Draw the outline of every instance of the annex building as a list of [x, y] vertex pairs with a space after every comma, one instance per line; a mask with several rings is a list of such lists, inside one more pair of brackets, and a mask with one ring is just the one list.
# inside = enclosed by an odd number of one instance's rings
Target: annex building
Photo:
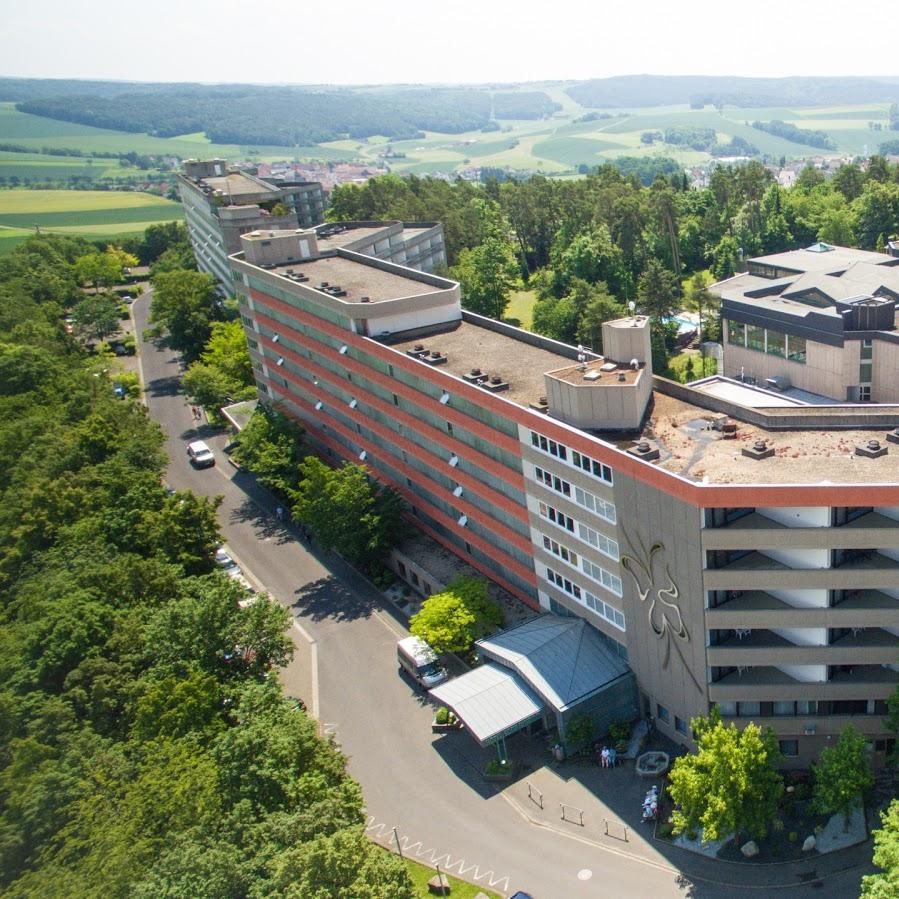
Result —
[[322, 224], [326, 206], [326, 196], [319, 182], [267, 180], [229, 166], [223, 159], [205, 160], [186, 160], [178, 177], [179, 188], [190, 238], [200, 270], [212, 274], [228, 294], [233, 292], [233, 277], [227, 257], [241, 251], [241, 236], [258, 230], [290, 230], [311, 231], [323, 251], [339, 247], [427, 272], [446, 265], [442, 224], [430, 222], [416, 223], [363, 221]]
[[462, 310], [457, 282], [294, 231], [260, 231], [244, 235], [230, 261], [261, 400], [301, 421], [312, 444], [326, 457], [365, 463], [377, 477], [400, 491], [418, 528], [536, 610], [581, 618], [636, 676], [641, 711], [675, 740], [690, 743], [689, 721], [715, 704], [728, 719], [772, 725], [789, 760], [805, 765], [850, 721], [871, 739], [875, 762], [882, 762], [891, 743], [884, 727], [885, 701], [899, 683], [899, 447], [887, 433], [899, 424], [899, 406], [750, 406], [653, 376], [648, 320], [638, 315], [603, 325], [604, 358]]

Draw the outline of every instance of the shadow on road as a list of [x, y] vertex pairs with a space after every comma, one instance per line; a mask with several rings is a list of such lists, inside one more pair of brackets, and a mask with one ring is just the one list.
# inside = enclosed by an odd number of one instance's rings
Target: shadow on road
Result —
[[176, 376], [168, 376], [149, 381], [146, 385], [146, 392], [152, 397], [175, 396], [179, 394], [180, 390], [180, 377]]
[[431, 746], [459, 780], [484, 799], [490, 798], [498, 792], [496, 786], [486, 781], [482, 773], [488, 761], [496, 756], [494, 749], [486, 750], [479, 748], [470, 735], [463, 731], [451, 731], [434, 739]]
[[347, 621], [369, 617], [374, 610], [380, 608], [380, 604], [373, 599], [351, 590], [334, 575], [304, 585], [295, 592], [296, 600], [293, 605], [303, 615], [315, 621], [330, 619], [337, 621]]
[[[251, 498], [246, 498], [231, 514], [229, 523], [251, 523], [258, 538], [279, 544], [296, 543], [297, 539], [287, 526], [277, 519], [273, 513], [262, 507]], [[202, 430], [194, 433], [202, 434]]]

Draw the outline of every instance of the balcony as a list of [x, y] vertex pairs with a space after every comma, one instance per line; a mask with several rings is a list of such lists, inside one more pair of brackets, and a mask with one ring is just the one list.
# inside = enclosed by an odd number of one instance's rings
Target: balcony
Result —
[[705, 528], [702, 533], [703, 548], [711, 550], [718, 549], [725, 550], [752, 547], [757, 549], [780, 548], [786, 549], [817, 548], [833, 548], [860, 549], [872, 546], [887, 548], [899, 548], [899, 521], [876, 512], [870, 512], [844, 525], [837, 527], [789, 527], [774, 521], [761, 513], [753, 512], [722, 526]]
[[822, 665], [872, 665], [894, 663], [899, 659], [899, 637], [879, 628], [860, 628], [856, 633], [844, 636], [832, 643], [823, 645], [810, 645], [796, 644], [770, 630], [741, 630], [727, 640], [707, 648], [708, 663], [712, 666]]
[[705, 569], [704, 574], [704, 586], [706, 590], [743, 590], [779, 588], [806, 589], [874, 589], [895, 587], [899, 582], [899, 562], [876, 551], [855, 550], [860, 555], [833, 568], [815, 568], [811, 569], [791, 568], [760, 552], [753, 552], [719, 569]]
[[853, 671], [836, 673], [830, 680], [823, 682], [800, 682], [774, 666], [745, 667], [708, 686], [709, 699], [713, 701], [770, 701], [787, 699], [798, 700], [857, 699], [861, 697], [868, 699], [887, 699], [899, 683], [899, 672], [881, 666], [866, 665], [856, 667]]
[[707, 609], [705, 619], [707, 627], [724, 629], [737, 628], [806, 627], [899, 627], [899, 600], [877, 590], [854, 590], [836, 605], [825, 607], [796, 607], [763, 590], [734, 591], [736, 595], [716, 607]]

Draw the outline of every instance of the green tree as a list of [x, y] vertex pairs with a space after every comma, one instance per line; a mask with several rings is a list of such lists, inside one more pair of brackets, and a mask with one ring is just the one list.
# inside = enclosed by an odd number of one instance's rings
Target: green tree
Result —
[[613, 297], [603, 282], [599, 282], [593, 288], [590, 296], [584, 306], [578, 322], [577, 339], [597, 353], [602, 353], [603, 349], [602, 338], [602, 323], [622, 317], [626, 314], [626, 308]]
[[219, 318], [219, 308], [216, 302], [214, 280], [211, 275], [194, 271], [180, 271], [176, 270], [155, 275], [152, 280], [153, 294], [151, 305], [151, 321], [167, 330], [172, 347], [182, 352], [189, 362], [198, 358], [211, 335], [213, 322]]
[[177, 738], [192, 732], [211, 734], [224, 728], [221, 687], [213, 675], [193, 670], [186, 677], [169, 677], [148, 682], [136, 703], [133, 727], [133, 733], [137, 739], [146, 741], [162, 737]]
[[641, 302], [641, 311], [653, 317], [657, 321], [672, 317], [677, 310], [681, 295], [680, 285], [677, 278], [671, 271], [667, 270], [655, 259], [650, 259], [640, 278], [638, 284], [638, 296]]
[[105, 293], [96, 293], [87, 295], [73, 307], [72, 315], [79, 331], [88, 338], [101, 340], [116, 332], [119, 327], [119, 302], [115, 297]]
[[884, 870], [882, 872], [862, 877], [861, 899], [895, 899], [899, 894], [899, 799], [893, 799], [888, 808], [881, 813], [881, 827], [873, 830], [874, 848], [873, 863]]
[[451, 652], [466, 652], [470, 650], [473, 642], [491, 631], [501, 623], [502, 617], [501, 610], [497, 604], [488, 598], [486, 582], [479, 578], [462, 577], [450, 584], [444, 592], [432, 595], [425, 600], [420, 611], [410, 619], [410, 630], [413, 635], [421, 637], [438, 653]]
[[289, 899], [336, 899], [341, 896], [356, 899], [415, 899], [415, 889], [407, 870], [400, 859], [377, 846], [360, 830], [343, 830], [331, 836], [321, 835], [311, 842], [278, 857], [275, 879], [276, 895]]
[[189, 366], [183, 378], [183, 386], [190, 396], [200, 405], [216, 411], [228, 403], [253, 398], [256, 394], [251, 361], [246, 340], [241, 323], [237, 321], [225, 322], [212, 322], [210, 338], [204, 347], [199, 360]]
[[740, 249], [736, 238], [730, 235], [724, 235], [712, 251], [713, 262], [712, 271], [717, 280], [723, 280], [732, 276], [737, 272], [740, 262]]
[[282, 496], [286, 496], [297, 487], [300, 479], [300, 462], [308, 454], [302, 439], [303, 429], [285, 414], [259, 406], [236, 439], [236, 445], [232, 453], [232, 459], [255, 474], [262, 485]]
[[675, 833], [702, 829], [704, 840], [717, 840], [732, 834], [739, 837], [745, 833], [754, 838], [762, 838], [776, 815], [784, 784], [776, 768], [780, 758], [776, 736], [770, 728], [762, 729], [750, 722], [741, 731], [734, 723], [724, 724], [716, 708], [708, 718], [695, 718], [691, 722], [698, 748], [696, 753], [676, 758], [671, 772], [669, 791], [677, 807], [672, 815]]
[[393, 489], [381, 486], [371, 479], [365, 466], [346, 463], [334, 470], [317, 458], [308, 455], [300, 465], [302, 479], [293, 496], [293, 515], [296, 520], [310, 526], [324, 547], [338, 552], [351, 562], [369, 570], [381, 562], [403, 533], [402, 500]]
[[874, 779], [866, 753], [866, 738], [851, 725], [847, 725], [841, 733], [836, 745], [824, 748], [821, 752], [819, 762], [812, 764], [815, 778], [813, 804], [818, 813], [829, 815], [839, 813], [844, 816], [847, 829], [854, 808], [860, 803], [862, 794], [873, 785]]
[[80, 257], [74, 263], [75, 276], [81, 284], [88, 283], [94, 287], [95, 292], [99, 292], [101, 286], [108, 287], [118, 283], [122, 277], [122, 266], [119, 260], [114, 254], [94, 252]]
[[532, 329], [537, 333], [568, 344], [576, 342], [579, 317], [578, 310], [574, 299], [569, 296], [561, 298], [550, 296], [535, 303], [532, 312]]

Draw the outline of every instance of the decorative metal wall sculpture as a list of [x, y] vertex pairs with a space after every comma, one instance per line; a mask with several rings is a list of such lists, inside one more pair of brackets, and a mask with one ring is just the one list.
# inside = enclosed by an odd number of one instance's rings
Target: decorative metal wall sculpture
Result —
[[659, 554], [665, 552], [664, 544], [655, 541], [648, 549], [640, 536], [635, 540], [629, 535], [624, 527], [620, 527], [632, 552], [621, 556], [621, 565], [633, 580], [641, 603], [645, 603], [652, 592], [648, 613], [648, 619], [651, 629], [658, 639], [664, 643], [663, 670], [668, 668], [672, 646], [691, 681], [699, 692], [704, 693], [682, 654], [678, 641], [688, 643], [690, 638], [677, 603], [680, 596], [679, 589], [672, 576], [668, 562], [664, 561], [664, 574], [668, 582], [666, 586], [657, 586], [653, 565], [662, 565], [661, 558], [658, 563], [653, 562]]

